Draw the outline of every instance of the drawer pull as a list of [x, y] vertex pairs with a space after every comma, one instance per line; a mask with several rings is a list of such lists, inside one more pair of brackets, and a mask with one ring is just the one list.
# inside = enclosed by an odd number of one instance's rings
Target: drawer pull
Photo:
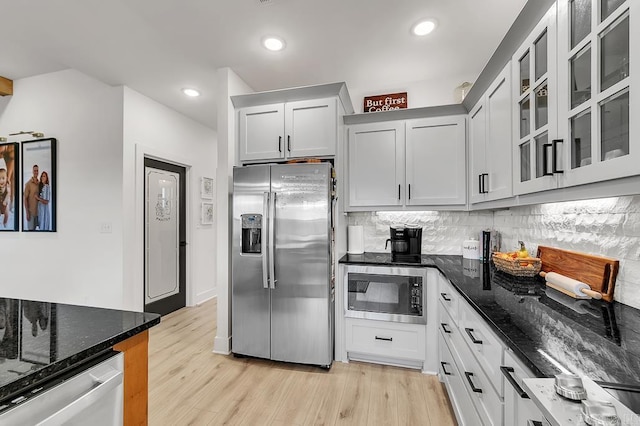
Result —
[[483, 344], [483, 341], [481, 340], [476, 339], [475, 336], [473, 336], [472, 332], [475, 330], [471, 328], [465, 328], [465, 330], [472, 342], [472, 343], [477, 344]]
[[471, 388], [473, 392], [480, 393], [484, 392], [481, 390], [483, 389], [477, 388], [476, 388], [471, 379], [471, 376], [473, 376], [473, 373], [469, 372], [466, 372], [464, 373]]
[[447, 293], [441, 293], [441, 297], [446, 301], [448, 302], [452, 300], [448, 297], [447, 298]]
[[500, 369], [503, 374], [519, 396], [524, 399], [529, 399], [528, 394], [519, 386], [514, 377], [510, 374], [514, 372], [514, 367], [502, 366], [501, 365]]
[[447, 371], [445, 367], [448, 363], [444, 362], [441, 362], [442, 370], [445, 375], [451, 375], [451, 373]]
[[448, 330], [446, 327], [449, 325], [445, 323], [441, 323], [441, 326], [444, 332], [448, 334], [451, 334], [451, 330]]
[[385, 337], [375, 336], [375, 340], [379, 340], [392, 342], [391, 341], [394, 339], [391, 337]]

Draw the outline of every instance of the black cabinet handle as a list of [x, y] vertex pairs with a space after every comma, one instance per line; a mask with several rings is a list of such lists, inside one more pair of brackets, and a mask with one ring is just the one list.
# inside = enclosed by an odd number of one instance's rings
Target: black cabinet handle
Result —
[[552, 169], [552, 173], [563, 173], [564, 171], [565, 170], [558, 169], [557, 165], [558, 153], [558, 146], [559, 144], [563, 144], [563, 139], [556, 139], [552, 141], [552, 162], [553, 160]]
[[385, 337], [375, 336], [375, 340], [389, 341], [390, 343], [393, 339], [390, 337]]
[[452, 300], [451, 299], [447, 297], [447, 293], [440, 293], [442, 298], [443, 299], [448, 302]]
[[474, 374], [470, 372], [466, 372], [464, 373], [473, 392], [480, 393], [484, 392], [481, 390], [483, 389], [477, 388], [476, 388], [471, 379], [471, 378], [473, 375]]
[[281, 154], [282, 151], [282, 136], [279, 136], [278, 139], [278, 149]]
[[479, 194], [483, 194], [484, 193], [482, 188], [483, 184], [483, 176], [484, 175], [480, 174], [478, 176], [478, 192]]
[[451, 334], [451, 330], [447, 330], [447, 328], [445, 328], [449, 325], [445, 323], [441, 323], [441, 326], [444, 332], [448, 334]]
[[291, 151], [291, 146], [290, 139], [290, 135], [287, 135], [287, 148], [290, 153]]
[[442, 370], [445, 375], [451, 375], [451, 373], [446, 370], [445, 365], [449, 364], [445, 362], [441, 362]]
[[548, 149], [552, 147], [552, 144], [546, 143], [548, 144], [543, 144], [542, 158], [543, 162], [543, 176], [553, 176], [553, 172], [549, 172], [549, 151]]
[[411, 184], [408, 184], [408, 198], [410, 201], [411, 197]]
[[482, 179], [482, 193], [487, 194], [485, 193], [489, 193], [488, 189], [486, 187], [485, 182], [486, 184], [485, 178], [486, 176], [488, 181], [489, 174], [488, 173], [484, 173], [481, 175]]
[[474, 337], [472, 333], [475, 330], [471, 328], [465, 328], [466, 333], [467, 333], [471, 340], [473, 344], [481, 344], [484, 342], [481, 340], [479, 340]]
[[401, 186], [399, 183], [398, 188], [398, 200], [402, 199], [401, 198]]
[[519, 385], [516, 381], [514, 377], [510, 373], [514, 373], [514, 367], [502, 366], [501, 365], [500, 369], [503, 374], [519, 396], [524, 399], [529, 399], [528, 395]]

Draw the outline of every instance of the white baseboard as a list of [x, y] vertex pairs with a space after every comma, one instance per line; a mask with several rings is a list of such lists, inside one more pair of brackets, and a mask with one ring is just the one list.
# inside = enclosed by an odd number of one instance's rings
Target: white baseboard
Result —
[[230, 351], [231, 345], [231, 337], [220, 337], [216, 336], [214, 340], [214, 346], [213, 353], [228, 355], [232, 352]]
[[211, 289], [196, 295], [195, 305], [199, 305], [203, 303], [216, 297], [217, 297], [217, 293], [216, 289]]

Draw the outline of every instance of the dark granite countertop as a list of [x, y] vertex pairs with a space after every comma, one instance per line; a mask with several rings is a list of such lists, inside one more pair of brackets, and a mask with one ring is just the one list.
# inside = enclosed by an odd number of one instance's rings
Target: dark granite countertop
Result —
[[392, 262], [390, 253], [366, 253], [362, 255], [345, 255], [339, 262], [346, 264], [429, 267], [437, 267], [502, 340], [533, 373], [540, 377], [551, 377], [561, 372], [559, 365], [576, 374], [600, 381], [640, 385], [640, 310], [615, 302], [611, 303], [595, 300], [577, 300], [551, 289], [547, 290], [542, 278], [517, 278], [496, 270], [492, 264], [484, 264], [479, 261], [464, 259], [460, 256], [434, 255], [422, 255], [422, 263], [402, 263]]
[[13, 299], [0, 298], [0, 403], [16, 394], [41, 383], [97, 355], [109, 350], [114, 345], [159, 323], [161, 317], [157, 314], [135, 312]]

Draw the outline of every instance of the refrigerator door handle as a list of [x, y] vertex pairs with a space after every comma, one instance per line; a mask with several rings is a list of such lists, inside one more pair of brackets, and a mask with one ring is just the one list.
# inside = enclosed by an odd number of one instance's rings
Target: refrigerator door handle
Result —
[[270, 195], [269, 210], [269, 214], [268, 221], [269, 219], [268, 230], [269, 234], [268, 243], [269, 247], [268, 251], [269, 255], [269, 272], [271, 280], [271, 288], [275, 290], [277, 280], [275, 274], [275, 228], [276, 196], [276, 192], [271, 192]]
[[[262, 272], [263, 288], [268, 289], [269, 287], [268, 259], [268, 237], [267, 232], [263, 232], [261, 240], [262, 262]], [[268, 222], [269, 212], [269, 192], [264, 192], [263, 197], [263, 223], [267, 225], [267, 228], [269, 228]]]

